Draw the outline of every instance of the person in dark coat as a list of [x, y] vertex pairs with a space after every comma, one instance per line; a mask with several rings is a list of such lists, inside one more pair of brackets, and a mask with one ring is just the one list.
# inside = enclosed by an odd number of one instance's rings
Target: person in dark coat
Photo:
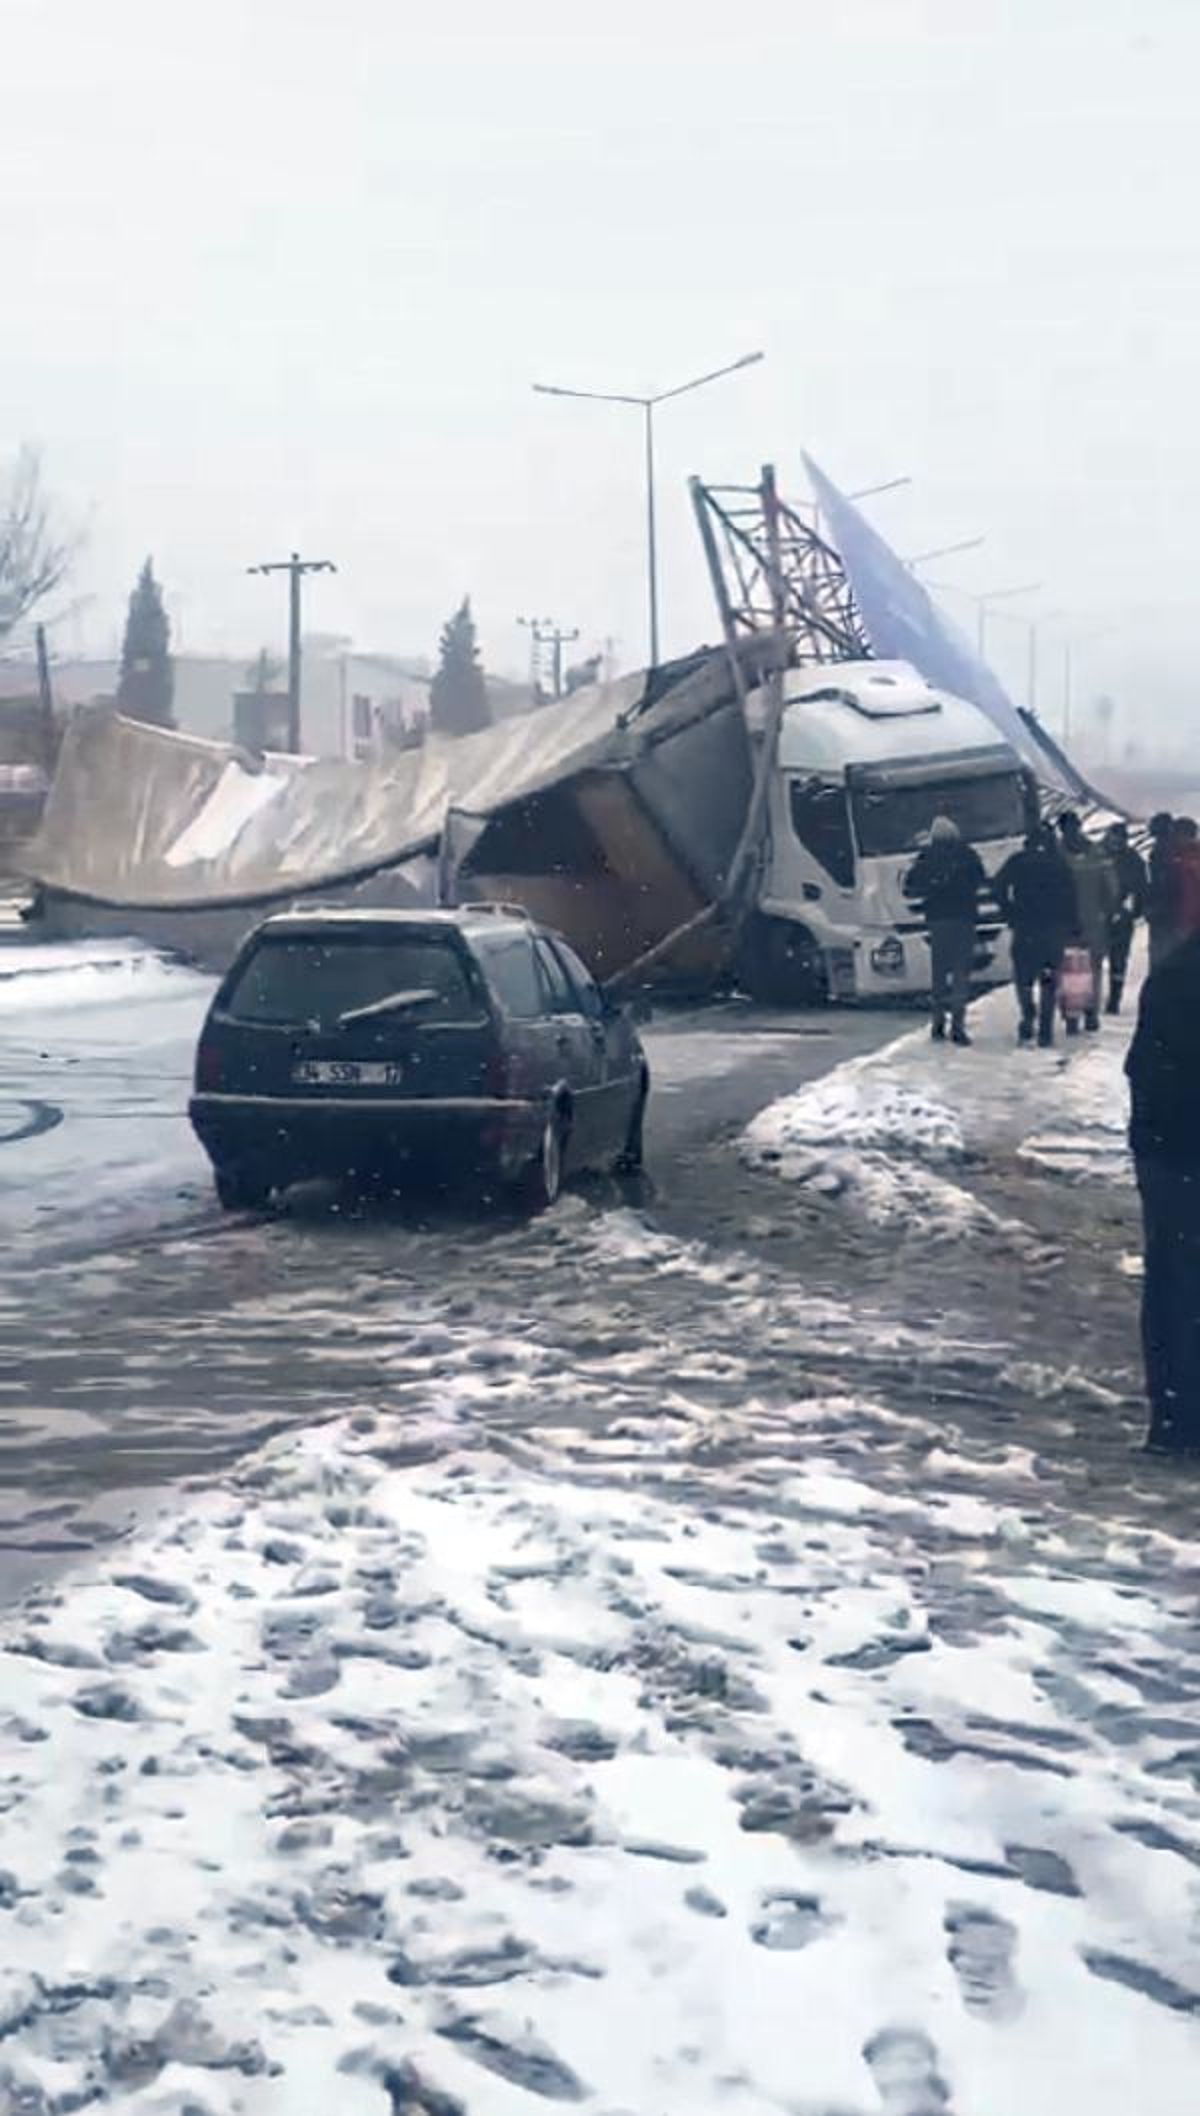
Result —
[[1151, 1421], [1146, 1445], [1153, 1452], [1200, 1455], [1200, 931], [1185, 937], [1148, 977], [1142, 990], [1137, 1027], [1125, 1064], [1131, 1090], [1130, 1143], [1134, 1157], [1144, 1221], [1143, 1346]]
[[1078, 913], [1074, 884], [1051, 827], [1039, 822], [1029, 830], [1022, 850], [1010, 856], [998, 872], [995, 885], [1001, 913], [1011, 930], [1013, 975], [1019, 1006], [1018, 1039], [1024, 1045], [1032, 1042], [1036, 1028], [1038, 1043], [1045, 1048], [1053, 1044], [1056, 995], [1064, 951], [1077, 925]]
[[1192, 816], [1178, 816], [1172, 822], [1169, 856], [1169, 892], [1172, 946], [1200, 929], [1200, 827]]
[[1171, 844], [1174, 819], [1169, 812], [1157, 812], [1150, 820], [1148, 827], [1151, 844], [1148, 861], [1148, 878], [1146, 905], [1150, 966], [1152, 971], [1169, 952], [1175, 938], [1172, 899]]
[[1139, 854], [1130, 844], [1126, 823], [1118, 822], [1110, 826], [1105, 837], [1105, 850], [1112, 868], [1118, 893], [1117, 904], [1109, 919], [1108, 937], [1109, 987], [1106, 1011], [1112, 1015], [1119, 1015], [1135, 926], [1144, 914], [1148, 890], [1147, 870]]
[[952, 1042], [963, 1047], [971, 1044], [965, 1020], [976, 941], [979, 895], [988, 878], [977, 851], [964, 841], [952, 818], [937, 816], [931, 825], [929, 842], [916, 859], [904, 882], [905, 893], [919, 905], [926, 924], [931, 960], [931, 1032], [934, 1040], [944, 1040], [949, 1012]]

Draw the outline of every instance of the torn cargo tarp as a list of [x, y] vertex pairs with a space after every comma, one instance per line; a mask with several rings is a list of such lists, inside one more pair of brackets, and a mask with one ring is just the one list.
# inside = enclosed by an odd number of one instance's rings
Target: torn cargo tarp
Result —
[[[459, 894], [511, 894], [549, 915], [611, 965], [630, 959], [719, 892], [745, 813], [751, 770], [747, 739], [724, 650], [706, 650], [652, 676], [633, 674], [458, 741], [432, 735], [423, 746], [379, 765], [249, 754], [96, 712], [79, 713], [69, 727], [41, 829], [23, 861], [26, 873], [48, 896], [126, 914], [129, 929], [150, 913], [262, 912], [307, 893], [336, 891], [401, 868], [417, 854], [433, 854], [470, 873]], [[770, 642], [753, 641], [742, 650], [753, 669], [770, 649]]]

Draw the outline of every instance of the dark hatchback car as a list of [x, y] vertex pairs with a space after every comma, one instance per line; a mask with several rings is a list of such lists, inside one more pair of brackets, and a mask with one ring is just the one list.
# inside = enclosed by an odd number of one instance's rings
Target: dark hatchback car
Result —
[[313, 1176], [341, 1178], [386, 1191], [408, 1180], [517, 1190], [535, 1208], [555, 1201], [565, 1175], [582, 1169], [639, 1169], [650, 1072], [629, 1012], [603, 992], [564, 940], [510, 909], [480, 907], [430, 913], [315, 910], [274, 916], [249, 937], [213, 1000], [198, 1046], [190, 1120], [212, 1163], [219, 1200], [228, 1209], [262, 1208], [274, 1190]]

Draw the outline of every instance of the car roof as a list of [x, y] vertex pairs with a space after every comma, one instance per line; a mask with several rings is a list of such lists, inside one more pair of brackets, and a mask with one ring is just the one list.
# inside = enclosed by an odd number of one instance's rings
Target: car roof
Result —
[[476, 907], [457, 909], [420, 909], [317, 907], [274, 913], [256, 930], [261, 933], [323, 934], [371, 930], [427, 932], [434, 930], [456, 931], [473, 936], [501, 932], [507, 934], [536, 934], [542, 930], [534, 921], [516, 911], [497, 908], [494, 912]]

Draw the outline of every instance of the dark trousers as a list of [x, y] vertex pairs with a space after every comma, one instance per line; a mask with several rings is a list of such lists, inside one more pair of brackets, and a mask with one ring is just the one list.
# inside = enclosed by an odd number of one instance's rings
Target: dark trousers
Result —
[[1149, 960], [1151, 970], [1160, 966], [1172, 952], [1177, 942], [1177, 935], [1169, 920], [1161, 918], [1149, 918], [1148, 923]]
[[1200, 1167], [1180, 1167], [1166, 1160], [1138, 1157], [1136, 1167], [1144, 1222], [1144, 1271], [1142, 1331], [1147, 1393], [1151, 1409], [1150, 1440], [1164, 1446], [1200, 1448]]
[[1018, 1000], [1023, 1035], [1032, 1035], [1035, 1025], [1035, 985], [1037, 989], [1036, 1024], [1040, 1041], [1049, 1042], [1053, 1039], [1055, 1004], [1064, 943], [1060, 935], [1018, 931], [1013, 934], [1012, 945], [1013, 978]]
[[970, 993], [970, 979], [975, 947], [975, 924], [968, 920], [939, 920], [930, 920], [928, 931], [931, 959], [932, 1014], [936, 1021], [944, 1020], [947, 1009], [956, 1025], [963, 1021]]
[[1134, 930], [1134, 919], [1127, 911], [1114, 914], [1109, 926], [1109, 1010], [1116, 1013], [1119, 1009], [1125, 985]]

